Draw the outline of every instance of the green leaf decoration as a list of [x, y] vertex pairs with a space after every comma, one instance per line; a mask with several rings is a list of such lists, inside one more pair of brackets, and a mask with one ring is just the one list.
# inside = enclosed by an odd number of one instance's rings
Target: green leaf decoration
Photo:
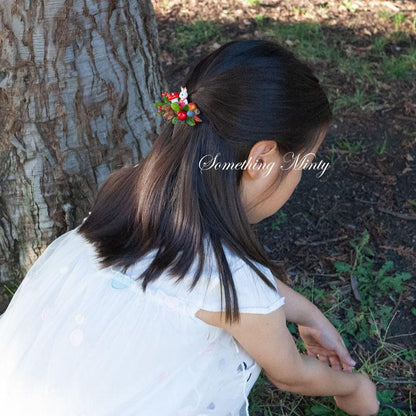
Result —
[[191, 126], [194, 126], [196, 124], [194, 120], [191, 118], [187, 118], [186, 121], [187, 124]]
[[172, 124], [176, 124], [179, 120], [178, 121], [178, 117], [174, 117], [172, 120]]
[[163, 99], [164, 103], [168, 103], [169, 101], [166, 96], [163, 96]]
[[158, 106], [162, 106], [165, 104], [162, 102], [155, 102], [154, 104], [157, 108]]
[[189, 109], [189, 105], [187, 104], [183, 106], [185, 107], [182, 108], [183, 111], [188, 111]]
[[171, 108], [176, 112], [178, 112], [180, 109], [180, 107], [178, 103], [176, 102], [172, 103], [171, 104]]

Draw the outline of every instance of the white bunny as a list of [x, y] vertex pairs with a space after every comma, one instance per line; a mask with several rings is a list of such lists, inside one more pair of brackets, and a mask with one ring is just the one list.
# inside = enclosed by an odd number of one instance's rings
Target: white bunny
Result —
[[184, 105], [189, 103], [188, 102], [187, 97], [188, 97], [187, 88], [181, 86], [181, 91], [179, 95], [180, 99], [180, 101], [182, 101]]

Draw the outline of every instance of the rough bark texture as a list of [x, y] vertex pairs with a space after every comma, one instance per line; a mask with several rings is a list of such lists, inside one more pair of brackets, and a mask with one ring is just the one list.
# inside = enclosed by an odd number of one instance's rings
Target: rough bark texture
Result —
[[79, 224], [86, 215], [98, 187], [110, 172], [126, 164], [134, 164], [149, 151], [154, 134], [160, 130], [161, 125], [153, 104], [160, 96], [161, 89], [166, 89], [158, 56], [159, 44], [153, 6], [149, 0], [1, 0], [0, 9], [0, 281], [19, 281], [43, 250], [54, 238]]

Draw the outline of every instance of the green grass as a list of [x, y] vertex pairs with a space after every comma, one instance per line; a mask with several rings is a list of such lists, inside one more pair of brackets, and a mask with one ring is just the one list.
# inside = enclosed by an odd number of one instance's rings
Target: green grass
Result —
[[408, 17], [406, 14], [399, 12], [395, 14], [394, 14], [392, 18], [393, 18], [395, 28], [395, 32], [399, 31], [402, 25], [408, 18]]
[[380, 145], [376, 146], [375, 150], [376, 154], [381, 155], [385, 154], [386, 153], [387, 145], [387, 138], [385, 137], [383, 141]]
[[411, 77], [416, 75], [416, 48], [412, 48], [408, 54], [401, 55], [398, 57], [393, 57], [383, 56], [381, 64], [381, 68], [384, 74], [387, 78], [406, 79], [410, 79]]
[[5, 283], [2, 283], [3, 286], [6, 291], [12, 296], [15, 294], [16, 289], [14, 290], [10, 289]]
[[387, 38], [384, 37], [384, 36], [380, 36], [376, 38], [375, 39], [371, 49], [377, 53], [384, 53], [384, 49], [387, 43]]
[[338, 143], [338, 148], [341, 150], [347, 150], [350, 155], [353, 155], [359, 153], [363, 148], [363, 143], [361, 140], [357, 141], [355, 141], [343, 140]]
[[[272, 22], [263, 18], [255, 19], [259, 30], [264, 35], [273, 38], [284, 46], [294, 51], [299, 58], [305, 61], [316, 65], [316, 75], [321, 81], [328, 78], [328, 67], [354, 80], [355, 91], [352, 95], [337, 88], [328, 87], [328, 94], [334, 104], [334, 112], [338, 113], [347, 108], [354, 108], [360, 111], [372, 112], [381, 98], [378, 94], [378, 85], [380, 81], [386, 83], [393, 80], [410, 80], [416, 75], [416, 46], [407, 33], [396, 30], [402, 27], [407, 18], [396, 13], [393, 33], [387, 36], [374, 36], [372, 40], [373, 44], [369, 50], [361, 51], [350, 48], [344, 48], [345, 42], [344, 35], [326, 34], [319, 22], [286, 23], [282, 22]], [[405, 40], [411, 46], [397, 54], [386, 53], [386, 44], [394, 44], [400, 40]], [[320, 72], [320, 66], [325, 73]]]
[[336, 49], [329, 46], [318, 22], [290, 23], [281, 23], [272, 23], [266, 30], [271, 31], [271, 33], [277, 41], [287, 46], [293, 47], [301, 58], [313, 61], [326, 60], [335, 60], [338, 54]]
[[360, 111], [372, 110], [376, 106], [377, 102], [376, 99], [378, 98], [373, 94], [368, 94], [358, 88], [357, 87], [353, 96], [346, 94], [339, 91], [335, 91], [335, 93], [330, 95], [334, 100], [333, 108], [334, 112], [339, 112], [339, 110], [346, 108], [359, 110]]
[[400, 12], [394, 13], [391, 12], [387, 10], [383, 10], [378, 13], [378, 17], [381, 19], [386, 19], [391, 21], [394, 28], [394, 32], [399, 32], [408, 21], [411, 29], [411, 31], [415, 31], [415, 18], [410, 24], [409, 20], [410, 22], [409, 16], [405, 13]]
[[227, 42], [229, 39], [224, 35], [220, 26], [216, 22], [198, 20], [194, 23], [190, 23], [185, 25], [180, 25], [176, 27], [176, 31], [175, 38], [170, 45], [170, 51], [178, 53], [182, 56], [185, 57], [191, 49], [204, 43], [215, 40], [220, 43]]
[[378, 17], [381, 19], [388, 19], [394, 14], [392, 13], [388, 10], [383, 10], [378, 13]]
[[331, 144], [331, 149], [329, 153], [330, 161], [330, 165], [333, 166], [334, 166], [335, 162], [337, 161], [339, 156], [338, 155], [337, 149], [336, 149], [334, 144]]

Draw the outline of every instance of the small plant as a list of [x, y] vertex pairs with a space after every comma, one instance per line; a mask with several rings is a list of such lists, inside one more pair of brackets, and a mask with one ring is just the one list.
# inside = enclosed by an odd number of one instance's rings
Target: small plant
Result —
[[280, 230], [280, 225], [284, 223], [286, 221], [287, 215], [281, 210], [279, 210], [276, 215], [270, 227], [271, 230], [273, 231]]
[[[388, 273], [392, 271], [394, 265], [393, 261], [387, 261], [376, 273], [373, 269], [373, 260], [374, 252], [367, 245], [369, 241], [369, 234], [366, 229], [361, 237], [350, 243], [355, 251], [355, 257], [352, 265], [342, 262], [336, 261], [334, 265], [337, 271], [341, 274], [348, 274], [355, 277], [360, 282], [359, 290], [363, 298], [366, 294], [371, 298], [373, 295], [378, 296], [388, 294], [399, 294], [403, 289], [402, 282], [411, 278], [410, 273], [397, 273], [393, 276]], [[366, 303], [365, 299], [361, 301]]]
[[255, 21], [258, 23], [263, 23], [264, 21], [264, 15], [262, 14], [257, 14], [255, 17]]
[[[295, 289], [296, 290], [300, 292], [313, 303], [318, 303], [322, 304], [325, 299], [327, 291], [326, 290], [317, 288], [313, 286], [311, 287], [306, 286], [300, 287], [296, 286]], [[327, 303], [326, 306], [330, 306]]]
[[369, 242], [369, 234], [366, 229], [361, 237], [354, 240], [351, 244], [354, 249], [354, 259], [352, 264], [336, 261], [334, 266], [339, 276], [343, 279], [348, 276], [352, 286], [355, 298], [359, 301], [359, 307], [356, 309], [349, 299], [345, 299], [343, 306], [346, 314], [347, 322], [341, 325], [346, 332], [353, 336], [358, 340], [363, 340], [371, 336], [376, 335], [380, 328], [386, 331], [392, 316], [392, 307], [375, 301], [378, 298], [388, 295], [391, 297], [400, 294], [403, 290], [403, 282], [411, 278], [411, 273], [393, 273], [394, 262], [390, 261], [385, 262], [378, 271], [374, 270], [374, 252], [367, 245]]
[[331, 144], [331, 148], [330, 161], [330, 165], [333, 166], [335, 161], [337, 157], [336, 156], [336, 150], [334, 144]]
[[293, 7], [294, 12], [299, 15], [306, 14], [308, 11], [309, 10], [301, 8], [295, 7]]
[[416, 48], [410, 48], [408, 52], [397, 57], [384, 56], [381, 64], [381, 68], [385, 76], [389, 78], [404, 79], [408, 79], [415, 76], [414, 75], [416, 67]]
[[384, 19], [388, 19], [392, 17], [392, 13], [391, 13], [387, 10], [383, 10], [378, 13], [378, 17]]
[[393, 406], [392, 407], [394, 392], [391, 390], [385, 390], [381, 392], [377, 392], [377, 397], [380, 402], [381, 406], [380, 411], [378, 414], [380, 416], [406, 416], [409, 414], [408, 413], [404, 411]]
[[358, 88], [357, 87], [353, 97], [346, 94], [341, 93], [337, 98], [335, 104], [334, 102], [334, 107], [335, 111], [343, 108], [350, 107], [357, 107], [361, 109], [361, 110], [365, 110], [370, 108], [375, 104], [371, 101], [372, 97], [367, 97], [366, 93]]
[[347, 9], [350, 13], [354, 13], [358, 8], [359, 7], [355, 4], [350, 1], [352, 0], [344, 0], [346, 1], [341, 1], [341, 5]]
[[387, 44], [387, 40], [386, 38], [381, 36], [376, 38], [372, 47], [372, 50], [383, 54], [384, 52], [385, 45]]
[[311, 406], [306, 408], [305, 413], [308, 416], [347, 416], [347, 413], [344, 412], [338, 408], [336, 406], [334, 403], [330, 404], [331, 403], [322, 403], [316, 402], [311, 405]]
[[384, 138], [384, 139], [381, 145], [377, 146], [376, 147], [376, 152], [378, 155], [382, 155], [386, 152], [387, 144], [387, 138]]
[[395, 14], [394, 13], [393, 17], [395, 28], [395, 32], [398, 32], [402, 23], [404, 23], [408, 16], [406, 14], [399, 12]]
[[338, 145], [339, 149], [342, 150], [347, 150], [350, 155], [356, 154], [361, 150], [363, 146], [363, 142], [361, 140], [353, 142], [352, 142], [348, 140], [342, 140]]

